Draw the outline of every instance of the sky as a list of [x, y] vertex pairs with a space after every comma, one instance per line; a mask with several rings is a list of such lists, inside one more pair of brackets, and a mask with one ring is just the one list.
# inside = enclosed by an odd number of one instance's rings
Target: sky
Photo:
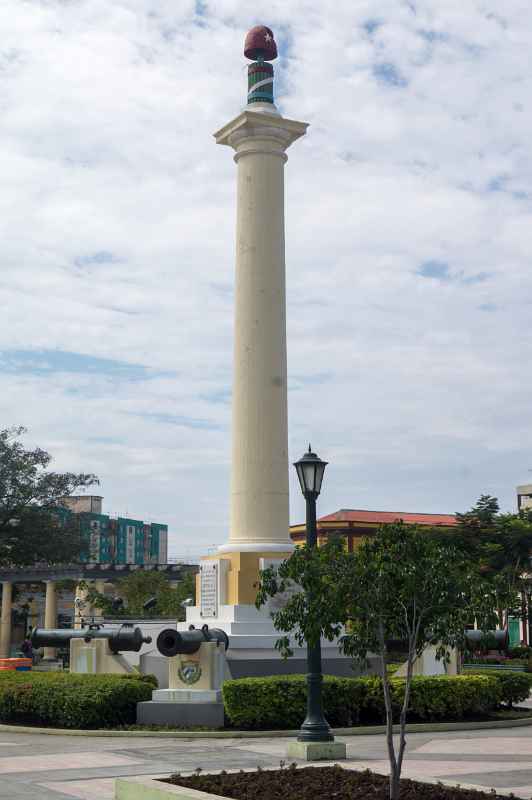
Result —
[[[449, 513], [469, 509], [482, 492], [498, 496], [503, 509], [514, 509], [516, 484], [532, 481], [531, 364], [532, 126], [532, 16], [525, 0], [494, 4], [485, 0], [335, 0], [334, 5], [310, 0], [4, 0], [0, 6], [0, 311], [0, 426], [26, 425], [25, 443], [48, 449], [56, 469], [98, 473], [105, 511], [170, 524], [170, 554], [192, 559], [228, 539], [233, 288], [236, 173], [230, 150], [216, 145], [212, 134], [239, 113], [245, 103], [246, 79], [243, 39], [250, 26], [264, 23], [274, 30], [281, 56], [275, 63], [277, 104], [285, 116], [310, 123], [307, 135], [290, 149], [286, 172], [286, 242], [290, 460], [296, 460], [310, 443], [329, 462], [318, 507], [319, 515], [346, 508]], [[291, 521], [302, 522], [305, 507], [291, 468]]]

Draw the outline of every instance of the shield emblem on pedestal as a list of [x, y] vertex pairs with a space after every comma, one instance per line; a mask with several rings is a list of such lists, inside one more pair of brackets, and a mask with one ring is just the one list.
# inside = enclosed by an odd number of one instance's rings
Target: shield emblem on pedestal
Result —
[[178, 670], [178, 676], [184, 683], [190, 685], [195, 683], [201, 678], [202, 671], [199, 663], [195, 661], [182, 661]]

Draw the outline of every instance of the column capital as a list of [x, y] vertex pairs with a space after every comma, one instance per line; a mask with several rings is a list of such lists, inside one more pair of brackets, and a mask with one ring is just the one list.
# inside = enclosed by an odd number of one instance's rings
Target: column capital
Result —
[[306, 133], [308, 123], [287, 119], [272, 113], [257, 112], [245, 110], [214, 134], [216, 143], [229, 146], [236, 151], [235, 160], [245, 154], [260, 152], [275, 154], [286, 157], [285, 150], [295, 141]]

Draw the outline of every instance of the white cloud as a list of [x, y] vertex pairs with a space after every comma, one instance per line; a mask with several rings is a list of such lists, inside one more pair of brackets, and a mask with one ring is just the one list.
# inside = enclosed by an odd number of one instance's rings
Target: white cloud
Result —
[[[26, 423], [34, 441], [56, 454], [58, 467], [98, 471], [108, 508], [171, 523], [175, 553], [223, 541], [227, 532], [228, 492], [235, 169], [229, 152], [215, 146], [211, 134], [240, 111], [246, 91], [242, 36], [257, 21], [271, 25], [282, 47], [276, 69], [282, 112], [311, 123], [307, 137], [291, 149], [287, 169], [287, 253], [291, 455], [298, 458], [308, 439], [331, 464], [320, 503], [323, 513], [346, 506], [419, 511], [452, 511], [467, 508], [483, 490], [495, 493], [511, 508], [514, 484], [526, 479], [532, 435], [528, 419], [532, 386], [530, 337], [532, 213], [530, 15], [524, 2], [508, 0], [496, 15], [485, 1], [380, 3], [338, 1], [332, 10], [312, 0], [215, 1], [83, 0], [74, 3], [5, 1], [0, 10], [0, 114], [1, 351], [61, 350], [145, 366], [160, 374], [142, 382], [91, 374], [8, 372], [0, 374], [0, 407], [4, 424]], [[443, 281], [417, 274], [425, 262], [447, 263], [452, 280]], [[303, 508], [293, 484], [293, 517], [300, 520]]]

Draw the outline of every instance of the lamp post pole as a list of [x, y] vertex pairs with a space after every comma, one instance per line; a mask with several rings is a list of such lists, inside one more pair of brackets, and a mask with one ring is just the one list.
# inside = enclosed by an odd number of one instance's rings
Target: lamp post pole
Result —
[[[300, 729], [298, 740], [303, 742], [330, 741], [334, 739], [330, 727], [323, 714], [322, 693], [323, 680], [321, 654], [321, 644], [319, 640], [314, 646], [307, 645], [307, 711], [305, 720]], [[306, 536], [307, 546], [311, 548], [317, 547], [316, 506], [316, 494], [308, 492], [306, 496]]]
[[[298, 737], [299, 742], [330, 742], [334, 740], [331, 730], [323, 714], [322, 695], [322, 687], [323, 681], [321, 655], [321, 644], [319, 640], [315, 645], [307, 644], [307, 711], [305, 720], [302, 725]], [[326, 464], [313, 453], [309, 444], [309, 451], [295, 465], [306, 504], [306, 543], [309, 548], [317, 548], [316, 502], [320, 491]]]

